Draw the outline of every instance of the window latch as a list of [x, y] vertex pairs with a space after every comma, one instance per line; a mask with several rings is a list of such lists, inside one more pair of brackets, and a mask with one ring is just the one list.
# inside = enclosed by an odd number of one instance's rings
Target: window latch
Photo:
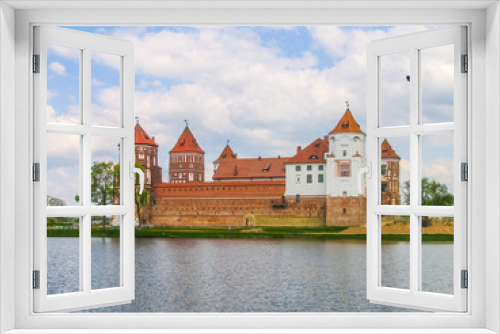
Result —
[[367, 166], [362, 168], [358, 170], [357, 175], [357, 188], [359, 196], [364, 194], [363, 184], [362, 179], [363, 181], [363, 174], [367, 173], [367, 178], [371, 179], [371, 162], [367, 161]]
[[134, 167], [135, 165], [135, 163], [134, 162], [130, 162], [129, 166], [130, 174], [130, 178], [135, 179], [135, 174], [136, 172], [139, 176], [139, 181], [140, 187], [139, 194], [142, 194], [144, 189], [144, 183], [145, 179], [144, 172], [139, 168]]

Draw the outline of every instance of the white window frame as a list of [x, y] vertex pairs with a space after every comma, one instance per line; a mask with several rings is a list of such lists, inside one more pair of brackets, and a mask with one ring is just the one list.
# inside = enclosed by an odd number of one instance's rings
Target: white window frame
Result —
[[[500, 10], [496, 1], [484, 2], [463, 1], [455, 2], [436, 1], [432, 2], [400, 1], [396, 4], [382, 1], [366, 3], [341, 1], [323, 2], [220, 3], [216, 2], [181, 4], [177, 2], [153, 3], [122, 2], [122, 5], [136, 8], [149, 6], [164, 7], [140, 11], [136, 9], [116, 9], [102, 12], [103, 7], [113, 8], [120, 5], [109, 1], [64, 3], [7, 1], [0, 4], [0, 67], [2, 71], [0, 90], [2, 97], [0, 104], [0, 210], [0, 295], [0, 331], [16, 329], [16, 333], [36, 333], [38, 329], [64, 328], [64, 334], [87, 328], [89, 333], [98, 333], [113, 329], [127, 329], [127, 333], [144, 333], [146, 328], [195, 328], [215, 332], [244, 332], [243, 328], [254, 328], [254, 332], [283, 332], [287, 329], [302, 328], [299, 332], [340, 333], [345, 328], [359, 328], [349, 333], [398, 333], [413, 332], [408, 328], [419, 328], [421, 333], [453, 332], [488, 333], [500, 331], [500, 289], [499, 285], [500, 267], [500, 230], [497, 223], [500, 218], [500, 176], [498, 172], [500, 135], [498, 134], [500, 102]], [[74, 25], [149, 25], [239, 24], [252, 25], [276, 24], [309, 25], [319, 24], [342, 25], [358, 24], [375, 25], [397, 25], [402, 24], [467, 24], [469, 28], [469, 54], [472, 60], [469, 66], [473, 74], [469, 76], [469, 132], [472, 138], [468, 144], [472, 155], [469, 168], [469, 220], [474, 227], [469, 228], [469, 251], [470, 287], [468, 291], [469, 309], [468, 313], [406, 314], [383, 313], [375, 314], [319, 313], [315, 314], [122, 314], [32, 314], [31, 265], [30, 256], [32, 240], [31, 183], [29, 179], [31, 164], [32, 111], [30, 102], [31, 84], [29, 70], [31, 37], [30, 32], [33, 24]], [[43, 8], [57, 9], [58, 5], [71, 7], [57, 10], [39, 10]], [[129, 328], [138, 328], [139, 323], [143, 329], [134, 331]], [[28, 9], [16, 11], [11, 6]], [[5, 209], [15, 206], [15, 211]], [[11, 145], [15, 135], [15, 147]]]
[[[34, 143], [33, 147], [34, 161], [40, 164], [40, 181], [33, 184], [34, 218], [34, 269], [39, 271], [40, 275], [39, 289], [34, 290], [34, 308], [36, 312], [45, 312], [89, 308], [93, 305], [128, 303], [135, 297], [134, 216], [134, 175], [130, 169], [135, 161], [134, 150], [134, 112], [133, 108], [134, 74], [133, 43], [95, 34], [84, 33], [68, 29], [43, 26], [35, 26], [34, 31], [34, 52], [40, 56], [40, 71], [32, 76], [34, 87], [33, 100], [34, 104]], [[56, 45], [73, 48], [80, 51], [80, 124], [48, 123], [46, 118], [47, 100], [47, 45]], [[79, 292], [48, 295], [47, 273], [47, 217], [67, 217], [80, 218], [79, 257]], [[70, 134], [80, 136], [80, 144], [79, 167], [80, 171], [79, 185], [80, 206], [47, 207], [47, 154], [46, 137], [48, 133]], [[91, 289], [91, 219], [92, 215], [120, 215], [120, 283], [118, 287], [103, 289]], [[107, 127], [91, 125], [91, 52], [99, 52], [114, 55], [120, 59], [120, 102], [119, 127]], [[107, 136], [113, 136], [120, 139], [120, 182], [121, 188], [119, 205], [96, 206], [91, 203], [90, 179], [91, 161], [91, 138], [103, 138]]]
[[[467, 135], [466, 126], [467, 104], [467, 74], [461, 72], [461, 55], [466, 54], [466, 27], [457, 25], [433, 30], [372, 41], [368, 48], [368, 55], [367, 138], [367, 159], [372, 162], [372, 178], [368, 181], [367, 212], [367, 296], [370, 301], [391, 305], [411, 305], [424, 309], [456, 311], [461, 312], [466, 310], [467, 290], [461, 288], [461, 270], [467, 270], [466, 228], [467, 224], [467, 182], [461, 181], [460, 169], [461, 163], [467, 163]], [[436, 48], [445, 45], [452, 45], [454, 58], [453, 106], [454, 112], [453, 123], [444, 123], [426, 124], [421, 121], [421, 86], [420, 61], [420, 50]], [[454, 231], [453, 264], [453, 294], [440, 294], [422, 291], [422, 252], [420, 220], [422, 216], [451, 216], [455, 218]], [[421, 135], [444, 134], [453, 135], [453, 162], [454, 206], [449, 207], [435, 206], [423, 206], [421, 202], [420, 186], [422, 161], [420, 152], [422, 152]], [[381, 82], [380, 73], [385, 70], [381, 65], [382, 56], [394, 54], [399, 52], [410, 52], [410, 72], [413, 79], [410, 88], [409, 112], [410, 122], [407, 126], [385, 127], [381, 124], [382, 114], [380, 99]], [[409, 289], [388, 288], [382, 285], [383, 278], [380, 219], [384, 215], [408, 215], [410, 219], [410, 246]], [[417, 184], [411, 188], [411, 205], [382, 205], [381, 186], [382, 176], [380, 168], [382, 164], [381, 145], [384, 137], [407, 137], [410, 142], [411, 184]]]

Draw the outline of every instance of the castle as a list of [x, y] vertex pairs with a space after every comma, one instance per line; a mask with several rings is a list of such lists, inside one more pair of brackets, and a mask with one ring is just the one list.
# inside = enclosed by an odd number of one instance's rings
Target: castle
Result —
[[[158, 146], [137, 123], [136, 128], [136, 160], [146, 168], [146, 188], [152, 193], [152, 224], [167, 226], [244, 226], [257, 225], [262, 226], [279, 225], [311, 226], [316, 225], [353, 226], [366, 224], [366, 192], [357, 194], [357, 172], [366, 165], [365, 149], [366, 137], [347, 105], [345, 112], [334, 129], [322, 138], [318, 138], [303, 149], [299, 145], [294, 156], [269, 158], [239, 158], [228, 143], [213, 164], [213, 182], [205, 182], [204, 153], [187, 124], [170, 154], [169, 183], [161, 182], [161, 169], [158, 165]], [[386, 139], [381, 143], [382, 205], [400, 204], [399, 181], [400, 158]]]

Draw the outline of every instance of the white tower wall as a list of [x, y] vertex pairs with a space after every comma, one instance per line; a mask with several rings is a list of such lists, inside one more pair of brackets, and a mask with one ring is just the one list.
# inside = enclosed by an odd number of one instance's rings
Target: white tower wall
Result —
[[[326, 154], [327, 164], [326, 190], [328, 195], [336, 197], [345, 196], [358, 196], [357, 185], [357, 171], [366, 165], [365, 150], [365, 135], [361, 133], [337, 133], [329, 135], [329, 139], [330, 143], [329, 150]], [[349, 164], [350, 168], [350, 172], [349, 176], [340, 176], [339, 165], [340, 161]], [[334, 157], [328, 157], [332, 154]], [[363, 189], [366, 187], [363, 184]]]

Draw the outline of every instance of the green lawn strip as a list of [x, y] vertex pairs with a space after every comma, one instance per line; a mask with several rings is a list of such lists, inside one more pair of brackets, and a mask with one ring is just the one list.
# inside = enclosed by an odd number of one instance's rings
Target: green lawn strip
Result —
[[75, 224], [73, 223], [65, 223], [51, 222], [47, 222], [47, 226], [49, 227], [60, 226], [72, 226]]
[[[287, 238], [317, 239], [324, 240], [366, 240], [366, 234], [333, 234], [331, 230], [311, 229], [301, 229], [292, 233], [287, 229], [271, 229], [263, 228], [261, 232], [242, 232], [243, 229], [239, 230], [215, 229], [198, 229], [194, 230], [178, 229], [170, 229], [144, 229], [135, 231], [135, 237], [140, 238], [222, 238], [239, 239], [262, 238], [280, 239]], [[47, 237], [79, 237], [79, 229], [47, 229]], [[121, 231], [114, 229], [101, 230], [93, 227], [91, 233], [92, 237], [119, 237]], [[423, 234], [423, 241], [453, 241], [453, 235], [449, 234]], [[382, 241], [410, 241], [409, 234], [382, 234]]]

